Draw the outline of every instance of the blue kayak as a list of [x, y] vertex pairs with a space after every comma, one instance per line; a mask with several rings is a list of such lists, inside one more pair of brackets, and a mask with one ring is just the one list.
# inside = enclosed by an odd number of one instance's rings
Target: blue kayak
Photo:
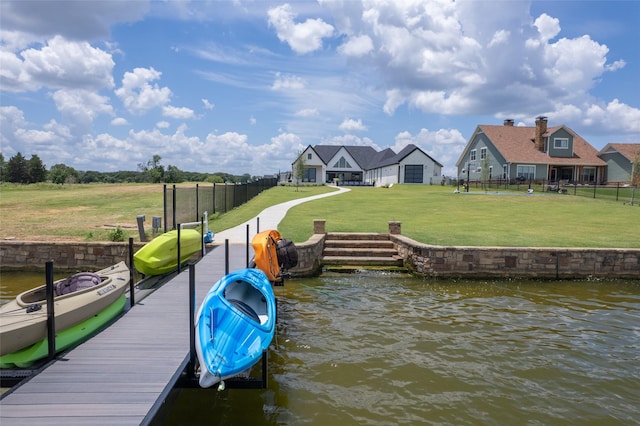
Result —
[[199, 383], [201, 387], [207, 388], [223, 381], [244, 372], [260, 361], [263, 351], [269, 347], [274, 335], [276, 319], [275, 297], [269, 280], [264, 272], [258, 269], [248, 268], [229, 273], [213, 285], [200, 307], [196, 317], [196, 350], [200, 367]]

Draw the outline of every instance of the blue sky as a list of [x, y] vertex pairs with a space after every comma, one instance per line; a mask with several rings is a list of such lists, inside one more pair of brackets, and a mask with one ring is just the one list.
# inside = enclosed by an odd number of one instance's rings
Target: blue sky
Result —
[[362, 145], [399, 150], [412, 142], [444, 165], [443, 173], [453, 176], [457, 158], [478, 124], [501, 124], [504, 118], [513, 118], [517, 125], [533, 125], [536, 116], [547, 115], [550, 126], [565, 124], [599, 149], [610, 142], [640, 142], [640, 1], [428, 1], [328, 0], [277, 2], [257, 0], [211, 1], [0, 1], [0, 147], [6, 161], [19, 151], [27, 158], [36, 153], [48, 168], [60, 162], [80, 170], [134, 170], [157, 154], [163, 163], [188, 171], [267, 175], [289, 170], [298, 153], [307, 146], [319, 144]]

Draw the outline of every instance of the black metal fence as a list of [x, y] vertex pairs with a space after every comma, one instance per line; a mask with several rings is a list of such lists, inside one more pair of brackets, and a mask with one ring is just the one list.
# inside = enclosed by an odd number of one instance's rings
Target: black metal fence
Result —
[[263, 191], [277, 185], [277, 178], [263, 178], [253, 182], [238, 184], [198, 184], [189, 187], [177, 186], [168, 187], [164, 184], [164, 231], [176, 228], [178, 224], [192, 222], [199, 222], [206, 211], [210, 217], [217, 213], [221, 214], [229, 211], [245, 203]]
[[[556, 192], [560, 194], [566, 194], [594, 198], [598, 198], [622, 202], [633, 205], [640, 205], [640, 189], [628, 184], [619, 183], [606, 185], [582, 184], [561, 184], [544, 180], [537, 180], [533, 181], [521, 180], [495, 179], [484, 181], [473, 181], [469, 182], [469, 189], [476, 191], [498, 191], [502, 190], [506, 191], [537, 192]], [[466, 181], [460, 179], [460, 183], [453, 181], [460, 191], [467, 191]]]

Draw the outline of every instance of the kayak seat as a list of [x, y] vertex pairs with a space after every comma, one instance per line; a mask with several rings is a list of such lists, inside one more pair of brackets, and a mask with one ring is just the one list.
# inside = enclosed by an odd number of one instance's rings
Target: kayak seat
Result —
[[257, 322], [260, 323], [260, 319], [257, 314], [251, 306], [240, 300], [236, 299], [227, 299], [231, 304], [241, 312], [248, 317]]
[[55, 286], [55, 291], [57, 296], [59, 296], [90, 288], [101, 283], [101, 277], [95, 273], [87, 272], [82, 272], [73, 275], [59, 282]]

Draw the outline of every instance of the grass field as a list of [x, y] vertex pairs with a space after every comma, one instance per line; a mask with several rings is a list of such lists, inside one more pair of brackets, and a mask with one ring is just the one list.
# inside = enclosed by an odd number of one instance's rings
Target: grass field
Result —
[[[313, 218], [326, 219], [327, 231], [370, 232], [387, 232], [389, 220], [402, 221], [402, 233], [420, 242], [444, 245], [565, 247], [640, 247], [640, 208], [619, 202], [557, 194], [535, 194], [531, 195], [475, 192], [455, 195], [452, 187], [412, 185], [396, 185], [390, 188], [355, 187], [348, 193], [302, 204], [292, 209], [279, 226], [280, 233], [296, 242], [306, 241], [313, 231]], [[41, 185], [19, 186], [3, 184], [0, 188], [0, 239], [58, 241], [107, 241], [107, 232], [119, 225], [137, 240], [136, 216], [141, 213], [147, 216], [146, 228], [150, 227], [150, 216], [162, 216], [162, 185]], [[255, 216], [266, 207], [289, 200], [330, 191], [329, 187], [275, 187], [262, 193], [244, 205], [210, 222], [210, 228], [217, 232], [239, 224]]]
[[279, 227], [281, 233], [297, 242], [306, 240], [312, 229], [312, 218], [326, 219], [327, 232], [347, 231], [352, 232], [387, 232], [389, 220], [402, 221], [402, 234], [421, 242], [442, 245], [566, 247], [640, 247], [640, 208], [609, 201], [551, 193], [526, 195], [522, 193], [495, 193], [473, 192], [466, 194], [454, 194], [451, 187], [432, 186], [396, 185], [391, 188], [354, 187], [350, 193], [303, 204], [290, 211]]

